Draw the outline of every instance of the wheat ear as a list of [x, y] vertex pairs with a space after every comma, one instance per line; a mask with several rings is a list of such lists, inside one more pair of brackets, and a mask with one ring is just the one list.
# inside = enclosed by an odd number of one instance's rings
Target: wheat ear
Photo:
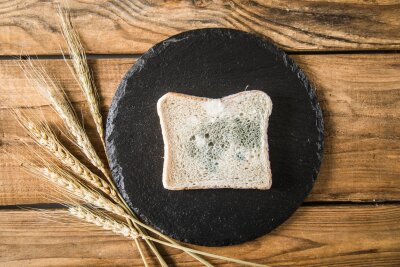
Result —
[[[68, 12], [65, 12], [59, 5], [58, 10], [58, 15], [60, 19], [61, 29], [64, 38], [68, 46], [69, 54], [72, 60], [73, 70], [71, 71], [74, 75], [79, 84], [82, 91], [88, 103], [89, 109], [105, 151], [106, 150], [104, 137], [103, 120], [100, 112], [98, 92], [91, 74], [84, 49], [78, 35], [71, 22], [70, 17]], [[164, 260], [155, 247], [150, 241], [146, 241], [159, 260], [162, 266], [167, 266]], [[139, 243], [138, 240], [135, 240], [136, 244], [145, 266], [148, 266]], [[106, 173], [107, 180], [112, 184], [113, 184], [110, 178]], [[121, 200], [123, 205], [124, 200]]]
[[52, 79], [50, 77], [42, 67], [36, 67], [29, 58], [26, 64], [21, 61], [21, 67], [29, 80], [32, 80], [34, 85], [39, 92], [48, 99], [54, 109], [61, 118], [71, 134], [74, 138], [77, 145], [94, 166], [101, 170], [104, 174], [109, 176], [103, 163], [100, 159], [89, 139], [85, 131], [81, 125], [75, 113], [62, 88]]
[[88, 188], [81, 183], [77, 181], [74, 177], [60, 168], [47, 162], [47, 166], [41, 167], [34, 164], [29, 164], [24, 166], [26, 170], [47, 180], [70, 193], [75, 197], [91, 205], [108, 211], [120, 216], [126, 217], [127, 215], [123, 208], [115, 204], [111, 201], [97, 192], [93, 190]]
[[127, 237], [131, 239], [135, 239], [138, 238], [138, 233], [135, 229], [115, 220], [96, 214], [81, 206], [73, 206], [68, 209], [70, 214], [80, 219], [94, 224], [103, 228], [103, 229], [112, 231], [117, 234]]
[[89, 105], [88, 106], [91, 114], [96, 126], [97, 131], [101, 139], [102, 143], [105, 149], [103, 121], [99, 106], [99, 99], [98, 92], [94, 83], [87, 61], [85, 52], [78, 35], [73, 26], [71, 22], [70, 17], [68, 13], [63, 11], [60, 6], [58, 9], [58, 15], [60, 19], [62, 33], [67, 44], [70, 57], [71, 57], [74, 71], [73, 72], [77, 81], [78, 81], [81, 89]]
[[[99, 109], [98, 97], [97, 91], [89, 70], [84, 49], [79, 39], [79, 37], [72, 24], [68, 13], [64, 12], [59, 6], [58, 10], [58, 14], [60, 18], [63, 35], [68, 45], [69, 53], [71, 57], [74, 69], [73, 73], [78, 81], [89, 105], [90, 111], [95, 122], [98, 133], [102, 139], [103, 145], [105, 148], [104, 138], [103, 140], [104, 133], [102, 119]], [[160, 261], [161, 265], [166, 266], [166, 264], [157, 250], [149, 240], [145, 240]], [[207, 266], [214, 266], [209, 263], [200, 257], [191, 253], [188, 253], [192, 256]], [[124, 200], [120, 198], [126, 208], [130, 211]], [[106, 174], [107, 179], [113, 186], [113, 183]], [[129, 213], [134, 217], [137, 217], [131, 212]], [[169, 239], [170, 243], [173, 239]], [[145, 230], [143, 234], [146, 234]], [[139, 231], [141, 231], [139, 227]]]
[[[178, 244], [173, 244], [159, 240], [159, 239], [151, 237], [147, 235], [143, 235], [139, 233], [132, 227], [126, 225], [119, 221], [105, 217], [105, 216], [86, 209], [81, 206], [75, 206], [69, 208], [69, 213], [74, 216], [87, 222], [95, 224], [107, 230], [113, 231], [114, 233], [122, 235], [128, 238], [135, 239], [139, 237], [146, 240], [150, 240], [167, 246], [179, 249], [183, 251], [202, 255], [227, 261], [236, 263], [245, 266], [268, 267], [267, 265], [260, 264], [244, 261], [222, 256], [193, 249], [182, 246]], [[121, 229], [124, 229], [122, 234]]]
[[[89, 108], [99, 134], [103, 143], [105, 149], [103, 124], [98, 101], [98, 94], [88, 66], [84, 49], [79, 39], [79, 37], [72, 24], [68, 13], [64, 11], [59, 6], [58, 13], [61, 24], [61, 28], [64, 38], [68, 44], [68, 48], [74, 70], [73, 71], [75, 77], [78, 81], [88, 103]], [[151, 242], [147, 240], [146, 241], [152, 250], [156, 255], [160, 260], [162, 257]], [[213, 266], [196, 255], [191, 255], [194, 257], [208, 267]], [[160, 262], [162, 266], [166, 266], [165, 260], [164, 262]], [[106, 177], [109, 181], [109, 176]]]
[[29, 119], [26, 115], [19, 111], [13, 109], [13, 113], [20, 124], [27, 132], [32, 139], [40, 146], [61, 162], [64, 166], [68, 167], [73, 173], [83, 180], [87, 181], [95, 187], [103, 192], [114, 200], [120, 202], [117, 192], [102, 178], [92, 172], [72, 154], [62, 144], [51, 130], [49, 126], [44, 122], [36, 123]]
[[[43, 122], [39, 123], [35, 123], [31, 120], [29, 120], [27, 116], [21, 112], [16, 110], [11, 110], [17, 120], [35, 142], [56, 158], [80, 178], [92, 184], [95, 188], [99, 189], [118, 203], [122, 203], [115, 189], [111, 188], [107, 182], [92, 172], [65, 148], [51, 130], [47, 124]], [[145, 266], [148, 266], [148, 264], [138, 240], [134, 240]], [[127, 220], [130, 224], [130, 221], [127, 217]]]

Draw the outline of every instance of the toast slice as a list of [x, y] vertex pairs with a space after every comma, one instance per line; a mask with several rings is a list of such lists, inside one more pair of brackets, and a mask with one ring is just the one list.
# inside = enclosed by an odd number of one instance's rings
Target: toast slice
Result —
[[164, 146], [163, 187], [170, 190], [195, 189], [230, 188], [243, 189], [270, 189], [272, 182], [268, 150], [267, 131], [269, 117], [272, 111], [272, 101], [266, 93], [256, 90], [242, 92], [219, 99], [212, 99], [176, 93], [167, 93], [158, 100], [157, 109], [161, 124]]

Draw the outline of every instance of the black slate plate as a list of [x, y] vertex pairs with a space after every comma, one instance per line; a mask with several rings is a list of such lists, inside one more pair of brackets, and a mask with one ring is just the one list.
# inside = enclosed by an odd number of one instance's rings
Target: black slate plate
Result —
[[[313, 186], [321, 163], [323, 144], [323, 123], [322, 114], [313, 89], [302, 71], [285, 53], [263, 38], [244, 32], [226, 29], [202, 29], [182, 33], [172, 37], [156, 45], [140, 58], [123, 79], [113, 99], [107, 122], [107, 150], [114, 179], [127, 202], [142, 219], [173, 238], [190, 243], [211, 246], [217, 246], [241, 243], [256, 238], [269, 232], [281, 224], [298, 208]], [[162, 185], [163, 151], [163, 142], [159, 120], [156, 110], [157, 100], [165, 93], [171, 91], [211, 98], [218, 98], [245, 90], [264, 90], [272, 98], [273, 108], [268, 131], [273, 184], [271, 190], [235, 190], [231, 189], [171, 191], [164, 189]]]

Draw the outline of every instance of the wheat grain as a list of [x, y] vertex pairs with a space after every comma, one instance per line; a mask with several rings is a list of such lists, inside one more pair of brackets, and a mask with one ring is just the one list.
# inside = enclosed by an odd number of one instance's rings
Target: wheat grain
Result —
[[69, 131], [74, 138], [77, 145], [95, 167], [96, 167], [108, 176], [106, 169], [103, 163], [100, 159], [89, 139], [85, 131], [81, 125], [74, 111], [63, 90], [46, 72], [43, 67], [36, 67], [29, 58], [25, 64], [22, 60], [21, 62], [21, 66], [27, 78], [32, 81], [35, 87], [42, 95], [46, 97], [63, 121]]
[[107, 217], [99, 215], [81, 206], [73, 206], [68, 209], [70, 214], [78, 218], [87, 222], [92, 223], [106, 230], [110, 230], [119, 235], [121, 235], [131, 239], [135, 239], [138, 238], [138, 233], [135, 229], [124, 224], [123, 223]]
[[73, 72], [88, 103], [89, 109], [96, 126], [97, 131], [101, 139], [102, 143], [105, 149], [104, 134], [103, 123], [102, 116], [100, 112], [98, 92], [94, 83], [87, 61], [85, 52], [78, 35], [71, 22], [69, 14], [65, 12], [59, 6], [58, 13], [61, 24], [61, 28], [64, 38], [67, 43], [70, 57], [71, 57], [74, 70]]
[[76, 180], [76, 178], [54, 165], [51, 165], [51, 163], [46, 163], [44, 167], [41, 167], [34, 164], [31, 164], [24, 166], [26, 170], [32, 173], [40, 176], [51, 182], [61, 188], [67, 191], [77, 198], [89, 204], [94, 206], [111, 212], [117, 215], [125, 217], [127, 216], [126, 212], [120, 206], [115, 204], [111, 201], [97, 192], [86, 187], [82, 184]]
[[32, 139], [41, 147], [43, 148], [61, 162], [65, 166], [69, 168], [72, 172], [80, 178], [88, 182], [109, 196], [116, 201], [120, 202], [116, 191], [103, 179], [91, 171], [66, 149], [50, 129], [48, 125], [44, 122], [36, 123], [28, 118], [26, 115], [19, 111], [15, 110], [13, 112], [16, 118], [21, 125], [27, 132]]

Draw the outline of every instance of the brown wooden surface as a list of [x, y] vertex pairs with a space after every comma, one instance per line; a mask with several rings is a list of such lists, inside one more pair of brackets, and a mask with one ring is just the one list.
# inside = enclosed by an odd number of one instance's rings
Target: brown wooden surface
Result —
[[[375, 55], [306, 55], [294, 57], [316, 85], [325, 120], [325, 152], [320, 174], [308, 201], [371, 201], [400, 200], [400, 86], [400, 55], [387, 54], [389, 55], [373, 54]], [[4, 91], [0, 114], [1, 142], [5, 148], [13, 150], [23, 149], [18, 141], [31, 142], [5, 108], [9, 106], [24, 106], [41, 107], [41, 112], [47, 115], [48, 119], [60, 124], [59, 120], [47, 105], [43, 98], [30, 88], [20, 71], [15, 61], [0, 61], [0, 84]], [[2, 205], [52, 202], [40, 180], [33, 179], [22, 171], [17, 161], [10, 160], [8, 154], [2, 154], [0, 164], [0, 201]], [[134, 61], [134, 59], [91, 60], [101, 92], [104, 105], [104, 115], [121, 78]], [[86, 111], [81, 93], [63, 60], [41, 60], [40, 63], [54, 73], [66, 87], [79, 113]], [[97, 144], [97, 148], [102, 151], [95, 132], [90, 125], [90, 120], [87, 116], [85, 120], [89, 132]], [[68, 146], [76, 151], [75, 146]]]
[[[329, 50], [400, 49], [400, 26], [399, 22], [400, 2], [395, 0], [373, 1], [351, 0], [322, 1], [262, 0], [255, 1], [241, 0], [234, 1], [226, 0], [170, 0], [166, 1], [148, 0], [133, 0], [103, 1], [68, 1], [68, 5], [72, 11], [73, 20], [81, 35], [88, 52], [105, 54], [114, 53], [142, 53], [156, 43], [170, 36], [186, 30], [210, 27], [228, 27], [261, 34], [269, 37], [285, 50]], [[58, 26], [58, 21], [54, 11], [56, 4], [52, 1], [42, 1], [38, 0], [28, 1], [10, 0], [0, 2], [0, 55], [37, 54], [59, 54], [59, 45], [63, 45]]]
[[[147, 0], [87, 0], [81, 1], [60, 1], [71, 8], [73, 20], [89, 53], [102, 55], [90, 61], [103, 101], [103, 114], [105, 115], [118, 83], [135, 60], [124, 55], [111, 58], [110, 54], [140, 54], [156, 43], [174, 34], [191, 29], [209, 27], [229, 27], [259, 34], [271, 39], [287, 51], [297, 51], [293, 56], [316, 86], [325, 121], [325, 147], [323, 164], [315, 186], [305, 204], [285, 223], [270, 234], [242, 245], [220, 248], [200, 248], [206, 251], [277, 266], [400, 266], [400, 54], [394, 50], [400, 50], [400, 0], [369, 1], [359, 0], [313, 0], [307, 1], [273, 0], [169, 0], [165, 1]], [[46, 118], [59, 128], [60, 121], [45, 101], [31, 88], [18, 68], [14, 55], [58, 55], [60, 46], [65, 49], [65, 45], [61, 37], [55, 12], [56, 1], [27, 0], [0, 1], [0, 150], [0, 191], [0, 266], [142, 266], [138, 251], [126, 240], [68, 217], [62, 209], [46, 209], [46, 215], [8, 205], [51, 203], [64, 200], [41, 181], [21, 171], [20, 163], [12, 159], [10, 154], [26, 153], [20, 142], [31, 142], [7, 111], [9, 107], [33, 107], [32, 113]], [[51, 57], [45, 60], [38, 60], [63, 84], [96, 147], [100, 146], [81, 93], [64, 62]], [[162, 249], [170, 265], [200, 266], [189, 257], [174, 249]], [[67, 145], [75, 154], [78, 150], [67, 141]], [[232, 266], [220, 261], [213, 261], [220, 266]]]
[[[369, 205], [349, 205], [340, 207], [301, 207], [294, 216], [270, 234], [242, 245], [217, 248], [200, 248], [205, 251], [277, 266], [400, 266], [400, 207], [396, 205], [385, 205], [381, 206]], [[72, 219], [62, 211], [48, 210], [45, 216], [32, 211], [3, 210], [0, 215], [0, 266], [142, 266], [137, 251], [132, 249], [131, 243], [123, 238], [109, 234], [101, 229]], [[177, 263], [181, 266], [202, 266], [186, 255], [174, 249], [165, 249], [168, 261], [171, 265]], [[218, 260], [213, 262], [221, 266], [235, 266]], [[53, 217], [70, 223], [63, 223], [50, 221]]]

